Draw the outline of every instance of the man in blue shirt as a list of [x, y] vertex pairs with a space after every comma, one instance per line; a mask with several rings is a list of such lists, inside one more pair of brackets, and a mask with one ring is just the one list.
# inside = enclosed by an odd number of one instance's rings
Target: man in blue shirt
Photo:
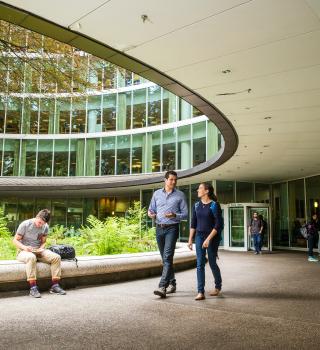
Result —
[[150, 203], [148, 211], [148, 217], [156, 219], [156, 237], [163, 264], [163, 270], [159, 285], [159, 288], [154, 291], [154, 294], [159, 296], [164, 299], [168, 293], [174, 293], [176, 290], [176, 283], [173, 266], [173, 258], [176, 244], [179, 234], [179, 225], [180, 221], [188, 218], [188, 210], [186, 200], [183, 193], [175, 188], [177, 183], [177, 173], [173, 171], [168, 171], [165, 175], [165, 187], [154, 192], [153, 196]]

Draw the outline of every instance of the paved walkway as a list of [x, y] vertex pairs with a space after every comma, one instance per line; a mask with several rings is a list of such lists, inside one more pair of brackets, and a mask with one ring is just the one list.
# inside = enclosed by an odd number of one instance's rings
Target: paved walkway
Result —
[[[223, 295], [217, 298], [209, 297], [204, 301], [198, 302], [193, 300], [196, 293], [196, 277], [195, 270], [188, 270], [177, 274], [178, 292], [161, 301], [151, 293], [157, 284], [159, 278], [154, 278], [131, 282], [69, 290], [67, 296], [57, 296], [44, 293], [42, 299], [32, 299], [23, 292], [7, 294], [0, 294], [0, 349], [153, 349], [227, 349], [320, 349], [320, 263], [308, 263], [305, 254], [278, 252], [255, 257], [252, 253], [221, 252], [220, 263], [223, 279]], [[207, 265], [208, 286], [212, 286], [212, 279]]]

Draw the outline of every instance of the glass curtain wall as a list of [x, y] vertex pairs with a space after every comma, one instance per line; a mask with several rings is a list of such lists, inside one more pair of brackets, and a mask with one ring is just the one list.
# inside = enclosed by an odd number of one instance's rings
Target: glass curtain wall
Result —
[[[0, 20], [2, 30], [0, 34], [0, 46], [7, 42], [13, 55], [2, 55], [5, 63], [0, 71], [0, 80], [3, 94], [0, 98], [0, 140], [1, 146], [0, 168], [2, 176], [37, 176], [41, 177], [78, 176], [95, 176], [149, 173], [170, 170], [189, 169], [206, 161], [218, 152], [219, 133], [214, 124], [203, 119], [201, 112], [179, 97], [136, 74], [68, 45], [4, 21]], [[186, 125], [174, 124], [183, 121]]]

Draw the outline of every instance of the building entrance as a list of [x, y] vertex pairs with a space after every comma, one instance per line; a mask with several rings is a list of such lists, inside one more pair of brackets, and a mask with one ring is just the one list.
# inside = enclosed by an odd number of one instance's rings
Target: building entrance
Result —
[[254, 211], [255, 212], [262, 216], [267, 226], [263, 236], [263, 250], [272, 250], [270, 210], [269, 205], [260, 203], [231, 203], [233, 204], [221, 205], [223, 213], [224, 219], [223, 242], [224, 249], [244, 251], [252, 250], [254, 248], [253, 239], [249, 233], [249, 228]]

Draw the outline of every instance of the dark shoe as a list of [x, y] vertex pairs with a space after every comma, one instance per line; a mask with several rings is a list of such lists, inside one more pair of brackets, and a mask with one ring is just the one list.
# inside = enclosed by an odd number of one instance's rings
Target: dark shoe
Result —
[[158, 289], [154, 290], [154, 294], [161, 297], [162, 298], [166, 298], [166, 288], [164, 287], [159, 287]]
[[171, 284], [170, 284], [166, 290], [166, 294], [168, 294], [175, 293], [176, 291], [176, 286]]
[[30, 292], [29, 295], [35, 298], [41, 298], [41, 295], [39, 291], [37, 286], [32, 287], [30, 288]]
[[196, 301], [204, 300], [205, 298], [205, 297], [204, 293], [198, 293], [198, 294], [195, 298]]
[[52, 286], [49, 291], [51, 294], [64, 295], [66, 295], [66, 292], [58, 285], [60, 284], [56, 284]]

